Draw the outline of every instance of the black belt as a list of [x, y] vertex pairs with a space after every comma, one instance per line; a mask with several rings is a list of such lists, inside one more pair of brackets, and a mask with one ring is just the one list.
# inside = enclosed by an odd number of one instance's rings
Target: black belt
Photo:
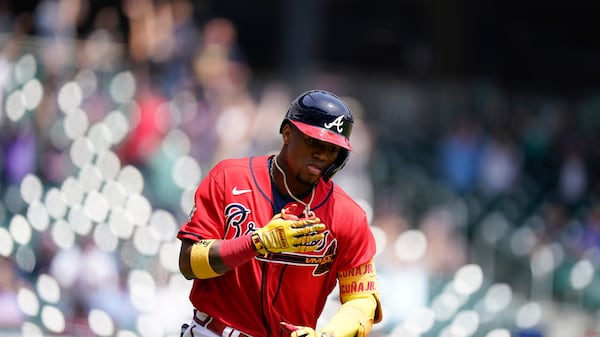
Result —
[[199, 311], [194, 310], [194, 320], [196, 323], [221, 337], [251, 337], [251, 336], [227, 325], [217, 319]]

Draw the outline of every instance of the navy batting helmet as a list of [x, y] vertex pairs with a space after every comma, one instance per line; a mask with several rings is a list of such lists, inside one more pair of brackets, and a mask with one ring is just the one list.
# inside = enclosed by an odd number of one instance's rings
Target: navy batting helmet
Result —
[[354, 121], [350, 109], [339, 97], [332, 93], [322, 90], [312, 90], [304, 93], [299, 96], [291, 103], [281, 127], [289, 121], [303, 133], [310, 137], [334, 144], [351, 151], [349, 139]]
[[337, 96], [330, 92], [322, 90], [311, 90], [301, 94], [292, 102], [280, 127], [280, 133], [284, 125], [289, 122], [295, 126], [299, 131], [308, 136], [322, 141], [334, 144], [342, 148], [335, 164], [324, 173], [323, 177], [326, 181], [330, 178], [344, 166], [348, 158], [349, 151], [352, 150], [349, 139], [354, 121], [352, 114], [348, 106]]

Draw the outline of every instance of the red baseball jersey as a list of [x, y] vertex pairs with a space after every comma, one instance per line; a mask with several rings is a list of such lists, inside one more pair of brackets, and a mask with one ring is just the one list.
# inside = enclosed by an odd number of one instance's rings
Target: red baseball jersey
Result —
[[[282, 336], [280, 321], [314, 328], [326, 302], [328, 296], [336, 286], [338, 272], [356, 267], [372, 260], [376, 250], [374, 238], [369, 226], [364, 210], [339, 187], [330, 180], [326, 184], [321, 178], [317, 185], [311, 209], [327, 227], [324, 238], [316, 251], [305, 253], [284, 253], [261, 255], [218, 277], [209, 279], [195, 279], [190, 294], [190, 299], [195, 308], [220, 320], [230, 326], [253, 336]], [[252, 234], [254, 230], [263, 226], [289, 201], [274, 188], [269, 173], [269, 166], [273, 157], [263, 156], [238, 159], [229, 159], [219, 162], [200, 183], [195, 193], [195, 205], [188, 221], [182, 225], [177, 237], [196, 241], [202, 239], [229, 239]], [[310, 193], [302, 200], [307, 203], [310, 198]]]

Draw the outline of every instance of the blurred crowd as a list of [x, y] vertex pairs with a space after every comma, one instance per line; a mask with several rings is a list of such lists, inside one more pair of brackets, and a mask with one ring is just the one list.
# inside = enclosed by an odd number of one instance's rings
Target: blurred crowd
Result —
[[[123, 0], [114, 6], [94, 8], [85, 0], [41, 0], [31, 10], [12, 15], [5, 2], [0, 8], [0, 273], [0, 336], [11, 331], [24, 335], [61, 334], [76, 336], [178, 336], [179, 325], [192, 315], [186, 297], [189, 284], [177, 272], [175, 229], [191, 210], [191, 194], [204, 171], [223, 158], [276, 152], [280, 143], [278, 127], [288, 105], [299, 90], [297, 82], [272, 74], [255, 74], [249, 65], [233, 22], [220, 16], [198, 21], [192, 1]], [[302, 88], [318, 87], [338, 93], [348, 101], [357, 119], [351, 140], [354, 150], [348, 165], [334, 179], [366, 208], [379, 244], [378, 263], [385, 319], [372, 333], [382, 336], [597, 336], [599, 332], [600, 199], [599, 162], [600, 96], [592, 92], [569, 98], [532, 91], [513, 92], [488, 81], [425, 82], [408, 79], [375, 78], [349, 70], [347, 74], [313, 73], [300, 81]], [[92, 23], [82, 34], [82, 22]]]

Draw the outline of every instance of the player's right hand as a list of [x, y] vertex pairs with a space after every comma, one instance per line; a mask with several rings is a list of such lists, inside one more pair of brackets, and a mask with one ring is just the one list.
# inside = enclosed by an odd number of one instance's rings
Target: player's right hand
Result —
[[261, 254], [287, 252], [298, 252], [302, 253], [316, 250], [318, 247], [317, 243], [324, 238], [324, 231], [326, 227], [318, 217], [313, 217], [301, 218], [283, 211], [273, 217], [267, 225], [255, 231], [252, 237], [252, 241], [257, 252]]
[[280, 327], [284, 332], [286, 336], [293, 337], [329, 337], [329, 334], [325, 332], [316, 332], [313, 328], [304, 326], [299, 326], [295, 325], [285, 322], [280, 322]]

